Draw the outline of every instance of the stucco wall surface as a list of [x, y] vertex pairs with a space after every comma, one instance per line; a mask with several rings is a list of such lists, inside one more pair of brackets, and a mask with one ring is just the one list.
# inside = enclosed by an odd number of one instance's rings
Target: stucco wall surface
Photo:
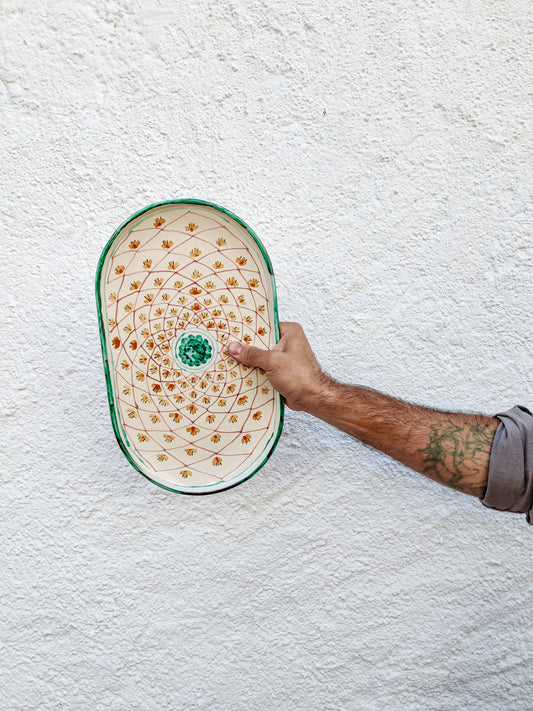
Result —
[[1, 190], [2, 378], [0, 463], [3, 549], [0, 582], [0, 707], [6, 711], [62, 709], [159, 710], [527, 710], [533, 709], [532, 534], [523, 517], [486, 510], [474, 499], [438, 486], [305, 414], [289, 412], [275, 455], [254, 478], [231, 491], [200, 499], [164, 492], [133, 470], [117, 447], [109, 416], [95, 307], [94, 280], [99, 254], [115, 228], [134, 211], [159, 200], [190, 196], [219, 203], [246, 220], [264, 242], [276, 272], [281, 319], [301, 321], [324, 369], [342, 381], [359, 383], [426, 406], [491, 414], [516, 404], [533, 406], [532, 361], [531, 109], [532, 45], [531, 4], [525, 0], [308, 2], [280, 0], [81, 1], [1, 0]]

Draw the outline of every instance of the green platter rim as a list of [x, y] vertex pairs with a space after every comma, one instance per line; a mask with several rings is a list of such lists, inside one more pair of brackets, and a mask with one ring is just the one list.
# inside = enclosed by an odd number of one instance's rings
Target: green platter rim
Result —
[[[201, 496], [227, 491], [250, 479], [264, 466], [273, 453], [279, 441], [282, 431], [284, 420], [284, 398], [278, 394], [280, 400], [279, 421], [278, 428], [273, 439], [265, 447], [266, 453], [264, 458], [256, 468], [244, 478], [225, 487], [215, 489], [211, 491], [206, 487], [199, 487], [191, 486], [189, 491], [171, 488], [153, 479], [134, 462], [121, 436], [113, 395], [110, 368], [107, 355], [106, 339], [103, 322], [100, 283], [103, 267], [108, 253], [117, 237], [128, 224], [152, 209], [169, 205], [184, 204], [207, 206], [227, 215], [243, 227], [257, 245], [264, 259], [270, 276], [271, 282], [274, 318], [274, 330], [276, 342], [280, 339], [279, 319], [276, 287], [274, 273], [268, 253], [261, 241], [252, 229], [240, 218], [229, 210], [213, 202], [190, 198], [157, 202], [149, 205], [134, 213], [119, 226], [108, 241], [102, 252], [98, 263], [95, 282], [95, 289], [98, 314], [100, 341], [103, 359], [107, 393], [114, 434], [123, 453], [131, 465], [148, 480], [159, 487], [173, 493]], [[202, 488], [202, 491], [194, 491], [195, 488]]]

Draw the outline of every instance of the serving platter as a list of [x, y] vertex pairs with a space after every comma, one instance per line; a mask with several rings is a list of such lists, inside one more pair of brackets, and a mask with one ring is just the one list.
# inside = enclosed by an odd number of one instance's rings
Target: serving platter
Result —
[[154, 483], [180, 493], [203, 494], [227, 489], [247, 479], [260, 469], [274, 450], [281, 433], [283, 418], [283, 400], [269, 383], [263, 371], [241, 365], [228, 353], [228, 342], [237, 341], [271, 349], [280, 337], [274, 276], [267, 252], [253, 231], [237, 216], [216, 204], [190, 199], [157, 203], [138, 211], [117, 229], [102, 252], [97, 269], [96, 288], [101, 342], [112, 423], [119, 444], [131, 464]]

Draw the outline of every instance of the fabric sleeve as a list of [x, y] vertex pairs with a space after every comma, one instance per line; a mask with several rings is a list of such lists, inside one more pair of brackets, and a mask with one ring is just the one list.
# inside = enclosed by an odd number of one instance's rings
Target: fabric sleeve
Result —
[[526, 407], [516, 406], [509, 410], [495, 415], [500, 421], [492, 446], [489, 467], [487, 490], [481, 501], [487, 507], [499, 510], [526, 514], [527, 523], [533, 524], [533, 414]]

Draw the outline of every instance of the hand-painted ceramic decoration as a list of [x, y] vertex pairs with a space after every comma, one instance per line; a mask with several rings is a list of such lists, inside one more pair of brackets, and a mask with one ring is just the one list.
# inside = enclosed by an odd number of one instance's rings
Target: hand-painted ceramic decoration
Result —
[[271, 349], [279, 338], [275, 284], [269, 257], [253, 231], [239, 218], [219, 206], [196, 200], [177, 200], [152, 205], [134, 214], [116, 231], [102, 253], [98, 268], [96, 289], [99, 312], [101, 338], [112, 421], [117, 438], [129, 462], [152, 481], [168, 489], [185, 493], [207, 493], [229, 488], [252, 476], [266, 461], [276, 445], [282, 428], [283, 402], [262, 371], [240, 365], [228, 353], [227, 345], [232, 339]]

